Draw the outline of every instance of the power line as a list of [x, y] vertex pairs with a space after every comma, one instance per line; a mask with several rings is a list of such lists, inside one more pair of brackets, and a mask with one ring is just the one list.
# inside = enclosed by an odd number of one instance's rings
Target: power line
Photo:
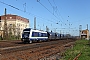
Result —
[[49, 12], [55, 17], [58, 19], [57, 16], [56, 16], [45, 6], [40, 2], [40, 0], [38, 0], [36, 1], [40, 3], [38, 4], [40, 4]]
[[[45, 18], [38, 16], [26, 11], [27, 10], [22, 10], [16, 7], [11, 5], [1, 1], [0, 2], [1, 3], [8, 6], [20, 11], [25, 13], [29, 15], [32, 15], [33, 17], [36, 16], [39, 18], [45, 19], [45, 22], [47, 20], [51, 22], [55, 23], [55, 22]], [[25, 5], [26, 6], [26, 2]], [[38, 1], [39, 1], [40, 0], [38, 0]], [[26, 8], [27, 7], [25, 7], [25, 8]]]
[[53, 10], [53, 16], [54, 14], [54, 9], [55, 11], [54, 7], [49, 0], [48, 1], [51, 6]]
[[[57, 7], [55, 1], [53, 0], [55, 6], [56, 6], [55, 8], [59, 13], [58, 15], [57, 13], [56, 13], [59, 18], [60, 18], [61, 15], [59, 16], [60, 13], [58, 9], [58, 7]], [[61, 22], [63, 23], [62, 20]]]
[[39, 1], [38, 1], [41, 5], [53, 15], [51, 11], [47, 8]]
[[[35, 16], [39, 18], [45, 19], [46, 22], [47, 20], [56, 24], [58, 23], [53, 22], [56, 20], [52, 21], [51, 20], [38, 16], [33, 14], [24, 10], [22, 10], [16, 7], [11, 5], [1, 1], [0, 2], [1, 3], [8, 6], [20, 11], [28, 14], [29, 15]], [[41, 0], [37, 0], [39, 1]], [[52, 12], [51, 11], [51, 13], [52, 13]]]
[[0, 1], [0, 3], [4, 4], [11, 7], [20, 11], [24, 12], [25, 11], [21, 10], [18, 8], [8, 4]]
[[15, 9], [23, 12], [28, 14], [28, 15], [32, 14], [31, 15], [35, 16], [35, 15], [28, 12], [24, 10], [22, 10], [9, 4], [5, 3], [1, 1], [0, 2], [1, 3], [11, 7]]
[[[54, 0], [53, 0], [54, 4], [56, 7], [55, 7], [51, 4], [51, 2], [48, 0], [49, 4], [51, 5], [52, 8], [53, 8], [53, 14], [54, 14], [54, 11], [57, 12], [58, 9], [55, 3]], [[61, 20], [59, 14], [56, 13], [60, 20]], [[60, 22], [60, 21], [57, 21]], [[56, 10], [56, 11], [55, 10]], [[62, 21], [61, 22], [62, 22]]]
[[53, 6], [49, 0], [48, 1], [52, 7], [53, 9]]
[[[59, 18], [60, 18], [60, 17], [64, 20], [60, 13], [56, 4], [54, 0], [53, 1], [54, 5], [55, 5], [57, 10], [59, 14], [56, 13]], [[63, 21], [60, 22], [65, 23]], [[66, 23], [65, 24], [66, 26]], [[69, 25], [70, 27], [70, 24]]]
[[[60, 13], [58, 10], [58, 8], [55, 3], [54, 0], [53, 0], [55, 7], [53, 6], [52, 5], [50, 1], [48, 0], [49, 3], [53, 9], [53, 16], [54, 14], [54, 10], [60, 20], [58, 22], [60, 22], [60, 21], [63, 23], [65, 22], [63, 22], [61, 21], [60, 16], [62, 15], [60, 15], [56, 12], [58, 11]], [[58, 24], [60, 23], [56, 23]], [[63, 17], [61, 17], [61, 18], [62, 18]]]

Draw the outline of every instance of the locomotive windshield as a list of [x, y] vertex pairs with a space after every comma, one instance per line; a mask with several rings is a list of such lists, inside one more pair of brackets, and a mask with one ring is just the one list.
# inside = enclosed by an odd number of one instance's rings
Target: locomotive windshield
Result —
[[24, 31], [30, 31], [32, 29], [28, 28], [26, 29], [22, 30]]
[[27, 28], [23, 30], [22, 38], [29, 38], [30, 32], [31, 29], [29, 28]]
[[25, 34], [30, 34], [30, 30], [32, 29], [28, 28], [26, 29], [24, 29], [23, 32]]

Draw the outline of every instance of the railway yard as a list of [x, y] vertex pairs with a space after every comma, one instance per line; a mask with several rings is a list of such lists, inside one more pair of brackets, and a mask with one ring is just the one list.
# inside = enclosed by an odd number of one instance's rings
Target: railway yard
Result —
[[40, 0], [24, 1], [16, 0], [10, 1], [2, 0], [0, 1], [1, 7], [0, 12], [1, 10], [0, 19], [0, 60], [90, 60], [90, 27], [89, 29], [90, 22], [89, 24], [90, 19], [89, 14], [90, 14], [89, 9], [90, 11], [89, 5], [90, 5], [89, 1], [76, 1], [78, 0], [73, 1], [53, 0]]
[[58, 40], [54, 41], [43, 42], [33, 43], [31, 44], [23, 43], [19, 40], [13, 41], [0, 41], [0, 60], [54, 60], [62, 58], [60, 57], [63, 56], [63, 52], [68, 48], [72, 47], [72, 45], [74, 45], [75, 40], [69, 39], [68, 40], [66, 39], [62, 40]]

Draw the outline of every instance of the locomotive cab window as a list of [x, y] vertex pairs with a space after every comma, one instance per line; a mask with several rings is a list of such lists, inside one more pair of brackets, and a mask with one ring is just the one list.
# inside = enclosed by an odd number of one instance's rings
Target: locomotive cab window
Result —
[[25, 34], [30, 34], [30, 29], [24, 29], [23, 32]]
[[37, 32], [32, 32], [32, 37], [39, 37], [39, 33]]

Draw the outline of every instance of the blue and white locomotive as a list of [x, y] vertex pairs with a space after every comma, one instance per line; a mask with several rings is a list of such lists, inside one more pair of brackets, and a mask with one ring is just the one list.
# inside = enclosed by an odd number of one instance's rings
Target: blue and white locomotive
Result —
[[66, 36], [68, 35], [62, 34], [51, 32], [46, 32], [38, 30], [35, 30], [30, 28], [26, 28], [25, 30], [24, 28], [21, 39], [23, 42], [33, 43], [31, 42], [36, 41], [44, 41], [53, 40], [60, 39], [60, 40], [68, 37]]
[[24, 28], [21, 39], [24, 43], [25, 42], [32, 43], [33, 41], [37, 41], [44, 40], [42, 41], [47, 40], [48, 40], [48, 37], [47, 32], [42, 31], [38, 30], [34, 30], [30, 28], [26, 28], [25, 30]]

